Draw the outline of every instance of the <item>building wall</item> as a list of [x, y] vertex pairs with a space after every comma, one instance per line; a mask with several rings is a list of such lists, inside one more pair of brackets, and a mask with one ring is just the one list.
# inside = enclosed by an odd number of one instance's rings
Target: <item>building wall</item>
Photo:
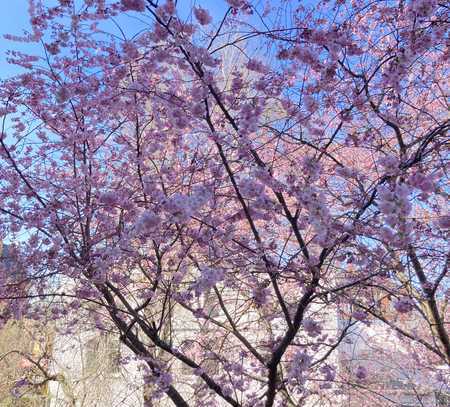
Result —
[[142, 375], [139, 369], [139, 363], [131, 359], [129, 363], [123, 365], [120, 360], [132, 356], [129, 350], [119, 343], [116, 337], [90, 332], [82, 332], [77, 334], [65, 335], [61, 334], [55, 338], [51, 371], [59, 376], [59, 380], [50, 383], [50, 400], [49, 407], [139, 407], [143, 405], [143, 386]]

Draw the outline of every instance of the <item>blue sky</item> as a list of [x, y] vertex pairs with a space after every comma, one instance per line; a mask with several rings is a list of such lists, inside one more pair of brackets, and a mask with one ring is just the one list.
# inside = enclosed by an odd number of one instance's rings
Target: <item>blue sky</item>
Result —
[[[2, 35], [6, 34], [22, 35], [24, 30], [29, 30], [30, 27], [28, 13], [28, 0], [0, 0], [0, 79], [4, 79], [17, 73], [17, 67], [12, 66], [7, 64], [6, 59], [6, 51], [10, 49], [14, 49], [32, 52], [39, 45], [33, 44], [23, 44], [5, 40]], [[224, 1], [212, 0], [183, 0], [180, 4], [179, 10], [181, 13], [185, 12], [184, 18], [191, 5], [198, 4], [211, 9], [214, 19], [217, 20], [222, 16], [226, 9], [226, 5]], [[133, 12], [129, 19], [121, 21], [126, 25], [130, 24], [130, 29], [136, 22], [136, 20], [133, 21]], [[45, 1], [54, 3], [50, 0]], [[37, 53], [40, 53], [39, 47]]]
[[21, 35], [24, 29], [29, 29], [28, 8], [28, 0], [0, 0], [0, 69], [0, 78], [13, 75], [17, 70], [14, 66], [9, 66], [6, 62], [6, 51], [9, 49], [31, 49], [23, 44], [17, 44], [10, 41], [6, 41], [3, 37], [3, 35], [8, 33], [16, 35]]

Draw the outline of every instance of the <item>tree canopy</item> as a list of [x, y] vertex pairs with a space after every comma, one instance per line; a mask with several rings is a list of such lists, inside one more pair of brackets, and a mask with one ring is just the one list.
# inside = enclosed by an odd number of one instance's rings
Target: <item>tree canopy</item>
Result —
[[[0, 272], [0, 321], [51, 316], [68, 331], [87, 328], [114, 332], [145, 366], [144, 379], [153, 388], [151, 398], [167, 397], [175, 406], [305, 406], [312, 402], [332, 407], [349, 398], [371, 400], [372, 406], [389, 406], [397, 400], [385, 383], [401, 379], [421, 403], [421, 394], [448, 389], [450, 352], [448, 325], [449, 278], [448, 141], [449, 6], [437, 0], [360, 1], [328, 0], [263, 2], [246, 0], [205, 1], [191, 7], [182, 1], [122, 0], [29, 0], [32, 31], [9, 39], [37, 44], [35, 56], [12, 50], [8, 60], [21, 71], [0, 83], [0, 105], [3, 127], [0, 142], [0, 235], [15, 245], [22, 272]], [[374, 362], [351, 363], [340, 351], [364, 330]], [[376, 365], [391, 359], [391, 368]]]

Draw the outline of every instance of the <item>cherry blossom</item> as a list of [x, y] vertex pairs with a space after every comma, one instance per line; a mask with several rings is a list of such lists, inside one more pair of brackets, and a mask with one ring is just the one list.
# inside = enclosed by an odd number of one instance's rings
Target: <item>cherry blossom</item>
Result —
[[0, 90], [0, 117], [4, 123], [0, 140], [0, 234], [5, 247], [0, 261], [0, 325], [25, 318], [39, 322], [51, 318], [67, 333], [87, 327], [116, 336], [138, 358], [150, 402], [160, 398], [177, 406], [215, 406], [340, 405], [345, 402], [384, 407], [387, 399], [403, 404], [391, 387], [407, 374], [414, 394], [434, 394], [446, 387], [434, 379], [450, 361], [450, 339], [445, 318], [448, 313], [448, 155], [445, 149], [450, 127], [445, 96], [448, 73], [448, 9], [441, 1], [350, 1], [266, 2], [234, 0], [188, 4], [171, 0], [29, 1], [30, 30], [22, 36], [7, 35], [7, 39], [30, 45], [31, 51], [21, 51], [13, 44], [6, 60], [18, 69], [17, 75], [2, 79]]
[[208, 11], [200, 7], [196, 7], [195, 9], [194, 7], [194, 14], [196, 18], [201, 25], [207, 25], [211, 23], [212, 19], [213, 18], [209, 15]]

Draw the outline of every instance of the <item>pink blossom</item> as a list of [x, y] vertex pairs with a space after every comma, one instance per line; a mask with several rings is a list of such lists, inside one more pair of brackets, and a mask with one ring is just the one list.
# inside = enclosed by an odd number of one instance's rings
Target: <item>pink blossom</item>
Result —
[[450, 229], [450, 215], [444, 215], [440, 217], [439, 216], [438, 223], [439, 227], [440, 227], [443, 229]]
[[176, 8], [175, 9], [175, 4], [174, 0], [166, 0], [166, 2], [162, 7], [165, 12], [170, 15], [171, 15], [175, 14]]
[[149, 233], [153, 231], [157, 228], [160, 223], [160, 219], [154, 212], [150, 211], [145, 211], [141, 216], [136, 224], [136, 228], [138, 232], [138, 233], [145, 234]]
[[263, 63], [259, 61], [254, 59], [250, 59], [247, 63], [247, 69], [250, 69], [248, 70], [260, 73], [265, 73], [269, 70], [268, 69]]
[[378, 163], [383, 167], [386, 174], [387, 175], [393, 175], [397, 173], [399, 169], [399, 165], [400, 163], [397, 157], [395, 157], [391, 155], [387, 155], [379, 159]]
[[130, 10], [137, 11], [141, 12], [145, 10], [145, 4], [146, 6], [145, 0], [121, 0], [122, 9], [126, 11], [126, 10]]
[[196, 18], [201, 25], [208, 25], [212, 20], [212, 18], [208, 12], [208, 11], [200, 7], [195, 7], [194, 10], [194, 14]]
[[334, 367], [327, 365], [323, 366], [322, 366], [320, 370], [323, 375], [324, 373], [324, 380], [329, 381], [334, 381], [336, 376], [336, 370]]
[[168, 36], [169, 34], [166, 28], [165, 28], [159, 24], [156, 24], [153, 31], [152, 35], [152, 39], [156, 42], [159, 42], [165, 40]]
[[421, 17], [424, 17], [432, 13], [434, 8], [436, 7], [437, 1], [435, 0], [415, 0], [410, 3], [411, 10]]
[[412, 186], [423, 191], [424, 192], [428, 193], [432, 192], [434, 188], [433, 181], [432, 177], [429, 176], [421, 173], [420, 172], [416, 172], [411, 175], [408, 179], [408, 183]]
[[363, 366], [358, 366], [355, 372], [355, 377], [360, 380], [364, 380], [366, 379], [368, 374], [367, 369]]
[[321, 164], [314, 157], [310, 156], [305, 156], [303, 159], [302, 164], [302, 168], [304, 172], [304, 174], [309, 180], [310, 181], [316, 181], [319, 177], [322, 170]]
[[170, 372], [161, 372], [156, 381], [156, 383], [160, 389], [164, 391], [167, 390], [173, 381], [172, 374], [171, 376]]
[[270, 290], [266, 288], [259, 286], [253, 290], [253, 299], [258, 306], [266, 305], [268, 301], [268, 297], [270, 293]]
[[[15, 383], [14, 387], [19, 388], [17, 387], [22, 387], [30, 385], [30, 383], [28, 379], [26, 378], [22, 378]], [[28, 364], [30, 364], [25, 367], [30, 367], [34, 365], [29, 362], [27, 358]]]
[[27, 358], [23, 357], [22, 359], [21, 357], [19, 364], [20, 368], [24, 369], [28, 369], [34, 366], [34, 364]]
[[394, 303], [394, 307], [397, 312], [402, 313], [408, 313], [412, 311], [414, 307], [414, 303], [409, 299], [400, 299]]
[[303, 381], [306, 372], [311, 365], [312, 359], [305, 351], [298, 351], [294, 356], [292, 360], [290, 365], [288, 377], [292, 380], [292, 379], [296, 379], [300, 381]]
[[260, 196], [263, 193], [264, 189], [264, 185], [263, 185], [259, 183], [255, 180], [251, 178], [246, 178], [241, 181], [239, 186], [240, 186], [241, 193], [246, 197], [252, 198]]
[[362, 311], [355, 311], [352, 313], [352, 317], [357, 320], [361, 321], [365, 321], [367, 318], [368, 314], [366, 312]]
[[321, 331], [321, 326], [315, 321], [311, 319], [305, 319], [303, 322], [303, 326], [305, 329], [308, 335], [312, 337], [316, 337], [316, 336], [320, 335]]
[[57, 42], [52, 42], [54, 43], [46, 44], [46, 46], [45, 46], [48, 52], [52, 55], [56, 55], [58, 54], [60, 50], [59, 45]]
[[242, 7], [247, 4], [245, 0], [226, 0], [229, 5], [234, 8], [238, 8], [237, 9]]
[[203, 267], [200, 271], [200, 276], [194, 284], [193, 287], [195, 291], [196, 296], [200, 296], [204, 292], [210, 289], [223, 280], [225, 276], [225, 272], [222, 268]]
[[70, 97], [70, 93], [66, 86], [62, 86], [64, 87], [60, 87], [58, 91], [56, 93], [56, 99], [58, 102], [59, 103], [63, 103], [67, 101]]
[[[26, 44], [43, 38], [46, 48], [15, 47], [6, 58], [20, 69], [16, 76], [1, 78], [0, 114], [7, 122], [0, 142], [0, 237], [19, 244], [17, 264], [5, 259], [11, 252], [2, 250], [0, 262], [0, 326], [16, 318], [36, 319], [57, 318], [62, 332], [77, 332], [78, 328], [106, 329], [130, 344], [153, 397], [174, 397], [171, 382], [190, 405], [212, 406], [225, 404], [224, 393], [243, 405], [286, 405], [286, 393], [299, 404], [339, 405], [344, 387], [334, 382], [338, 366], [349, 368], [354, 381], [385, 375], [383, 383], [392, 383], [396, 373], [368, 360], [386, 360], [413, 379], [423, 369], [429, 377], [447, 360], [429, 349], [443, 347], [426, 317], [416, 306], [416, 299], [397, 287], [398, 272], [404, 286], [414, 286], [424, 298], [434, 294], [441, 320], [445, 319], [443, 304], [450, 296], [444, 252], [450, 221], [445, 199], [448, 188], [447, 156], [444, 147], [448, 113], [441, 94], [446, 88], [448, 51], [444, 2], [435, 0], [406, 1], [402, 8], [390, 2], [329, 1], [319, 2], [226, 0], [222, 26], [213, 27], [212, 2], [184, 2], [172, 0], [29, 0], [31, 35], [7, 37]], [[370, 381], [357, 405], [382, 403], [392, 390]], [[103, 31], [103, 24], [112, 19], [123, 26], [124, 39]], [[147, 12], [144, 30], [126, 24], [130, 14]], [[411, 262], [412, 246], [426, 278], [421, 285]], [[182, 354], [196, 362], [194, 366], [178, 369]], [[434, 384], [420, 381], [421, 391], [432, 392]], [[381, 298], [386, 291], [395, 296], [391, 304]], [[362, 389], [346, 385], [350, 397]], [[425, 346], [412, 339], [420, 338], [434, 346]]]
[[100, 195], [100, 202], [108, 206], [112, 206], [116, 204], [118, 196], [117, 197], [117, 192], [109, 191], [107, 192], [105, 192]]
[[407, 184], [403, 183], [402, 184], [398, 184], [393, 187], [383, 186], [379, 188], [379, 204], [380, 211], [384, 214], [389, 225], [393, 227], [403, 219], [408, 216], [412, 208], [412, 206], [409, 200], [410, 188]]

